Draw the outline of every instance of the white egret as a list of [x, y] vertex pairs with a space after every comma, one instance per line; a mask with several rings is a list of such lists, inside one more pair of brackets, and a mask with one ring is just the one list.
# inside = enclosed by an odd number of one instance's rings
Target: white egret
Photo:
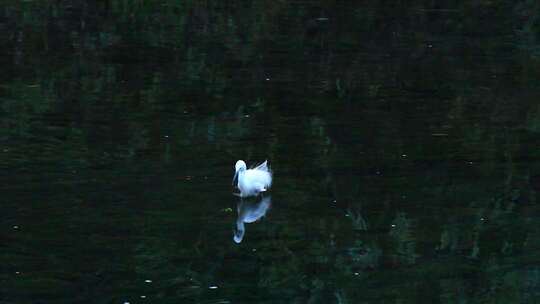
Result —
[[266, 214], [271, 204], [271, 196], [264, 196], [258, 203], [250, 202], [246, 202], [240, 201], [237, 208], [238, 214], [236, 225], [236, 230], [234, 234], [233, 240], [237, 243], [241, 242], [244, 236], [245, 232], [245, 227], [244, 223], [252, 223], [258, 220]]
[[233, 185], [236, 178], [238, 182], [237, 186], [240, 191], [239, 197], [257, 196], [261, 192], [267, 191], [270, 187], [272, 183], [272, 174], [270, 170], [267, 165], [267, 161], [265, 161], [261, 164], [256, 167], [251, 169], [247, 169], [246, 163], [242, 160], [237, 160], [235, 167], [235, 174], [233, 178]]

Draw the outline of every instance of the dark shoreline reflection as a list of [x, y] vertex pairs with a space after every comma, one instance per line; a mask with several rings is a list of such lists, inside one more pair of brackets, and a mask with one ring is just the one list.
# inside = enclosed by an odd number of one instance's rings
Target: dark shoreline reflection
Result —
[[241, 243], [243, 239], [245, 232], [245, 223], [252, 223], [256, 221], [265, 216], [267, 212], [271, 205], [271, 196], [265, 196], [263, 197], [258, 197], [254, 199], [242, 199], [238, 202], [237, 209], [238, 214], [236, 222], [236, 227], [233, 239], [235, 243]]

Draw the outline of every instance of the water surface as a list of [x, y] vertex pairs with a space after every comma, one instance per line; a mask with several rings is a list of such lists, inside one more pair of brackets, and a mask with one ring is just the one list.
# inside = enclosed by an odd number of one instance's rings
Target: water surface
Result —
[[[540, 219], [537, 198], [540, 187], [540, 80], [538, 7], [525, 0], [502, 5], [490, 1], [430, 6], [419, 0], [406, 4], [378, 2], [346, 5], [335, 1], [250, 2], [108, 1], [98, 3], [72, 2], [7, 1], [0, 13], [0, 124], [1, 207], [0, 228], [0, 303], [526, 303], [540, 301]], [[261, 204], [262, 197], [241, 201], [233, 193], [231, 181], [238, 158], [254, 165], [268, 159], [274, 174], [271, 203], [262, 217], [246, 226], [240, 243], [233, 239], [240, 210]]]

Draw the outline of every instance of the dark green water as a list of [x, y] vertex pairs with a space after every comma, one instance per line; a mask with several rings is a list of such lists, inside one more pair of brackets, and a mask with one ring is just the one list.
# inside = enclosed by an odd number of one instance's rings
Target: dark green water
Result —
[[[0, 7], [0, 303], [486, 303], [534, 303], [540, 301], [540, 112], [540, 6], [533, 1], [472, 1], [457, 5], [454, 1], [362, 1], [356, 5], [339, 1], [97, 1], [5, 1]], [[247, 223], [241, 244], [233, 241], [240, 199], [232, 195], [231, 181], [238, 158], [254, 164], [268, 159], [274, 174], [274, 185], [264, 199], [271, 203], [266, 215], [254, 223]], [[245, 200], [241, 210], [256, 207], [260, 199]]]

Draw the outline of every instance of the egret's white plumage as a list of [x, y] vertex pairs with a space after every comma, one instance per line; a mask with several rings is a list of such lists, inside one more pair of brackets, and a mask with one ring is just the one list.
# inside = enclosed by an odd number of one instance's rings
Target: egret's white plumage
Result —
[[268, 190], [272, 183], [272, 174], [268, 166], [266, 161], [256, 167], [251, 169], [247, 169], [246, 163], [242, 160], [238, 160], [235, 165], [235, 174], [233, 180], [238, 179], [238, 184], [237, 186], [240, 191], [240, 196], [243, 197], [258, 195], [260, 192], [264, 192]]
[[264, 196], [258, 203], [248, 202], [239, 202], [237, 207], [238, 215], [236, 223], [236, 230], [233, 238], [236, 243], [240, 243], [244, 237], [245, 231], [245, 227], [244, 223], [250, 223], [254, 222], [258, 220], [266, 214], [271, 204], [271, 196]]

